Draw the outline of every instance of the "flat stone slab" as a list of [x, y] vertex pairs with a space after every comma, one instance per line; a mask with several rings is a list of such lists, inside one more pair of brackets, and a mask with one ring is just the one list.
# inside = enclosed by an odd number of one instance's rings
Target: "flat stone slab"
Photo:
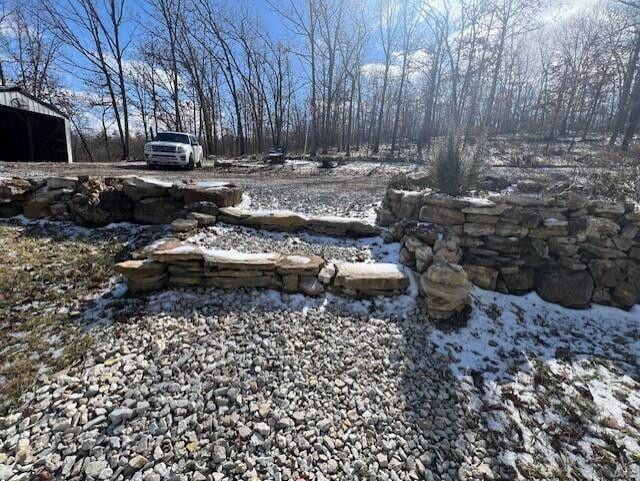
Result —
[[183, 261], [199, 261], [203, 259], [204, 252], [202, 248], [195, 246], [185, 244], [181, 244], [177, 246], [171, 242], [167, 242], [168, 245], [165, 245], [160, 247], [152, 253], [151, 257], [156, 260], [167, 263]]
[[287, 255], [280, 260], [277, 267], [277, 271], [282, 274], [316, 275], [324, 263], [324, 259], [318, 256], [292, 255]]
[[146, 259], [144, 260], [130, 260], [119, 263], [115, 265], [115, 271], [129, 278], [135, 279], [151, 277], [159, 275], [165, 272], [167, 268], [165, 263], [152, 260]]
[[335, 286], [356, 290], [381, 291], [405, 290], [409, 285], [409, 279], [397, 264], [383, 263], [370, 264], [364, 263], [339, 263], [337, 266], [337, 271], [334, 282]]
[[379, 235], [379, 227], [359, 219], [332, 216], [310, 217], [288, 210], [252, 210], [233, 207], [220, 208], [220, 220], [224, 222], [271, 230], [282, 230], [286, 231], [305, 230], [323, 234], [344, 236], [365, 237]]
[[360, 236], [375, 236], [379, 234], [379, 228], [364, 221], [357, 219], [333, 216], [324, 216], [320, 217], [313, 217], [309, 219], [309, 229], [316, 232], [331, 234], [351, 235]]
[[208, 250], [204, 252], [205, 265], [209, 267], [224, 270], [259, 270], [264, 271], [275, 270], [282, 257], [280, 254], [268, 253], [245, 253], [234, 251], [212, 250]]
[[139, 177], [126, 177], [122, 179], [123, 190], [128, 197], [135, 201], [148, 197], [161, 197], [169, 195], [169, 190], [173, 184], [169, 182], [154, 179]]

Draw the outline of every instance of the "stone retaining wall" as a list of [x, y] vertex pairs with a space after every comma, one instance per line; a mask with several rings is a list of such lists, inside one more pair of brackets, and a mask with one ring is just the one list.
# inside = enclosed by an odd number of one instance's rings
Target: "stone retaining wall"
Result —
[[355, 297], [394, 296], [405, 292], [409, 284], [409, 278], [394, 264], [327, 263], [321, 257], [301, 255], [283, 255], [275, 253], [250, 254], [233, 251], [210, 250], [172, 240], [153, 247], [147, 258], [122, 262], [116, 265], [116, 270], [126, 277], [129, 290], [134, 293], [151, 291], [168, 287], [214, 287], [228, 289], [244, 287], [264, 287], [293, 293], [298, 292], [316, 296], [326, 291]]
[[101, 226], [114, 222], [133, 222], [145, 224], [166, 224], [187, 214], [188, 207], [206, 204], [215, 213], [218, 209], [237, 205], [241, 202], [242, 189], [233, 184], [222, 182], [173, 183], [135, 177], [91, 178], [87, 176], [75, 177], [53, 177], [43, 180], [16, 178], [0, 180], [0, 217], [10, 217], [22, 214], [29, 218], [73, 221], [81, 225]]
[[640, 208], [631, 201], [617, 202], [589, 199], [570, 191], [556, 195], [504, 195], [485, 198], [454, 198], [427, 190], [419, 192], [388, 189], [378, 215], [378, 224], [389, 226], [394, 238], [402, 243], [402, 261], [422, 273], [434, 262], [434, 256], [445, 262], [460, 263], [466, 271], [470, 280], [481, 288], [514, 294], [522, 294], [535, 290], [543, 299], [569, 307], [586, 308], [591, 302], [628, 308], [640, 301]]

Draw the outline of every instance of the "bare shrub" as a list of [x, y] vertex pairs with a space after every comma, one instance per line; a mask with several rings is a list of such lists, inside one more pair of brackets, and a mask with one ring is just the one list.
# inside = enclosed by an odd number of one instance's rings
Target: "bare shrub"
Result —
[[487, 161], [484, 141], [479, 141], [475, 146], [462, 146], [452, 133], [445, 139], [436, 143], [428, 161], [431, 186], [441, 192], [451, 195], [462, 195], [467, 193], [471, 190], [480, 186], [483, 177], [490, 167]]

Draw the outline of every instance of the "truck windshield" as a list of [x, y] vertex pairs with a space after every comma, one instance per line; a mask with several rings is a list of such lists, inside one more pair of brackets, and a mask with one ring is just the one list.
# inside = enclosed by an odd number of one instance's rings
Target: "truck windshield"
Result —
[[184, 134], [174, 133], [157, 133], [155, 140], [158, 141], [173, 142], [177, 143], [190, 144], [188, 135]]

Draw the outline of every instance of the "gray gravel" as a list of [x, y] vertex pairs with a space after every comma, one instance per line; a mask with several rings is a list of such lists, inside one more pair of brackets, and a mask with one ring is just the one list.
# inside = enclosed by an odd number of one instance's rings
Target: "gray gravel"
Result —
[[186, 239], [190, 243], [213, 249], [229, 249], [252, 253], [275, 252], [283, 254], [290, 254], [317, 255], [329, 260], [335, 259], [352, 262], [373, 261], [382, 261], [397, 257], [398, 244], [385, 244], [380, 237], [360, 239], [336, 238], [300, 233], [291, 233], [271, 232], [233, 225], [219, 224]]
[[229, 292], [207, 291], [204, 295], [167, 293], [151, 299], [145, 314], [110, 328], [81, 365], [49, 380], [27, 400], [20, 411], [0, 423], [0, 466], [15, 474], [48, 470], [58, 479], [296, 480], [301, 479], [480, 479], [492, 462], [475, 417], [469, 415], [444, 359], [432, 353], [427, 326], [390, 317], [358, 316], [316, 307], [292, 310], [269, 304], [254, 291]]

